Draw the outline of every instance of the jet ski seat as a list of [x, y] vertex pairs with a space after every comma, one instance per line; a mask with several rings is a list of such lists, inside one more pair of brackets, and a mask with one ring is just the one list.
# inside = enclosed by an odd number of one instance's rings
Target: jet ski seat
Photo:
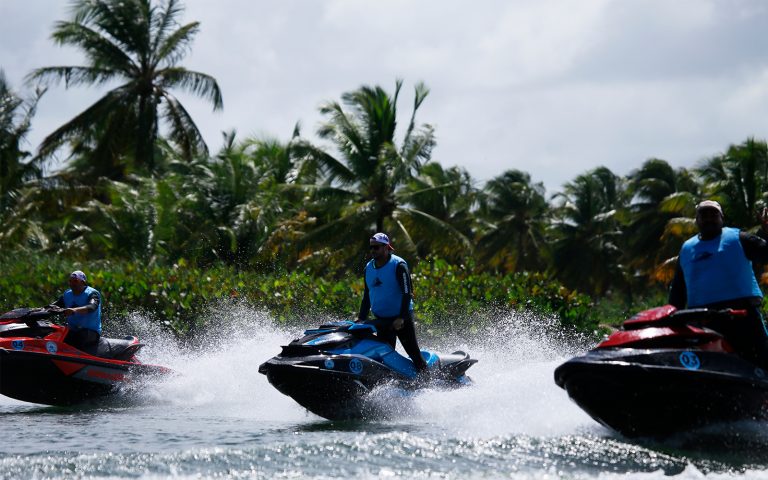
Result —
[[109, 359], [121, 360], [128, 361], [144, 344], [138, 342], [138, 338], [134, 336], [127, 336], [122, 339], [115, 339], [100, 337], [98, 347], [96, 352], [96, 356]]

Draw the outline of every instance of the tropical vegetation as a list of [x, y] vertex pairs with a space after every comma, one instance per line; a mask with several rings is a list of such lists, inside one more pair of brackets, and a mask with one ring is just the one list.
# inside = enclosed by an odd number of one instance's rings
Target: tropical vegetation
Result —
[[[594, 305], [613, 301], [613, 320], [651, 301], [662, 301], [681, 243], [694, 232], [693, 205], [704, 197], [722, 202], [729, 225], [752, 230], [768, 197], [768, 147], [763, 139], [749, 138], [688, 168], [676, 168], [664, 159], [650, 158], [624, 177], [601, 165], [579, 175], [552, 194], [526, 172], [512, 167], [482, 184], [461, 167], [444, 167], [433, 155], [437, 140], [433, 126], [420, 120], [421, 108], [430, 95], [427, 86], [418, 82], [408, 96], [412, 104], [403, 117], [404, 81], [396, 80], [392, 89], [379, 85], [354, 87], [319, 107], [324, 120], [312, 138], [296, 127], [288, 138], [238, 137], [235, 131], [225, 132], [218, 151], [210, 151], [186, 108], [172, 95], [174, 90], [190, 92], [222, 109], [222, 94], [215, 78], [179, 65], [199, 30], [199, 22], [181, 24], [182, 6], [177, 0], [80, 0], [74, 3], [71, 18], [54, 26], [53, 40], [84, 52], [86, 65], [41, 67], [30, 73], [27, 85], [12, 87], [0, 74], [0, 261], [5, 275], [1, 286], [3, 308], [46, 301], [64, 281], [60, 277], [74, 265], [90, 271], [117, 313], [139, 308], [153, 314], [181, 334], [194, 326], [196, 315], [212, 299], [233, 297], [269, 309], [287, 321], [317, 311], [337, 316], [354, 312], [361, 288], [360, 271], [366, 260], [368, 235], [385, 230], [393, 239], [398, 253], [409, 259], [414, 275], [418, 309], [428, 326], [452, 325], [457, 318], [481, 318], [484, 305], [508, 309], [531, 308], [558, 316], [562, 325], [593, 332], [598, 326]], [[103, 97], [48, 135], [32, 153], [24, 143], [44, 92], [61, 81], [70, 86], [114, 86]], [[64, 157], [57, 168], [49, 168], [57, 155]], [[35, 93], [25, 96], [17, 92], [25, 87]]]

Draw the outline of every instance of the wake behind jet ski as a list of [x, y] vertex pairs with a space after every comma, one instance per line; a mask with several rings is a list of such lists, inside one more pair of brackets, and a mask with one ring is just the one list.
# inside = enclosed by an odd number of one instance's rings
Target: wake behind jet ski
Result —
[[768, 373], [735, 352], [730, 343], [719, 333], [706, 327], [712, 322], [738, 322], [746, 317], [747, 311], [698, 309], [678, 310], [673, 306], [668, 305], [639, 313], [624, 323], [622, 329], [614, 333], [585, 355], [573, 358], [557, 368], [554, 373], [555, 380], [582, 409], [599, 422], [627, 436], [664, 436], [698, 427], [731, 421], [768, 419]]
[[68, 327], [55, 324], [49, 320], [61, 311], [55, 308], [18, 308], [0, 316], [0, 394], [23, 401], [49, 405], [68, 406], [115, 393], [124, 385], [143, 376], [167, 374], [171, 371], [165, 367], [140, 363], [135, 355], [143, 345], [133, 336], [117, 339], [100, 338], [96, 351], [88, 353], [79, 350], [64, 342], [69, 331]]
[[422, 355], [428, 366], [428, 380], [418, 374], [412, 361], [395, 351], [391, 345], [378, 339], [374, 325], [345, 321], [325, 324], [316, 329], [304, 331], [304, 336], [282, 347], [282, 353], [259, 366], [259, 372], [266, 375], [272, 385], [310, 411], [322, 417], [333, 420], [388, 416], [368, 395], [379, 386], [389, 385], [410, 391], [425, 387], [454, 388], [470, 384], [471, 380], [466, 374], [467, 369], [478, 361], [459, 351], [446, 355], [422, 351]]

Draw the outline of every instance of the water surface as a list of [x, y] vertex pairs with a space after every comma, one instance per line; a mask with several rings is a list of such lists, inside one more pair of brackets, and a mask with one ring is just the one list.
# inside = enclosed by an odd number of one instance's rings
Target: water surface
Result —
[[392, 410], [393, 418], [386, 421], [330, 422], [314, 416], [272, 388], [257, 370], [260, 363], [279, 352], [279, 347], [300, 334], [300, 328], [278, 328], [268, 315], [237, 305], [225, 311], [226, 327], [192, 346], [181, 346], [137, 315], [130, 328], [142, 334], [147, 344], [142, 361], [167, 365], [179, 375], [138, 386], [109, 403], [67, 409], [37, 406], [0, 397], [3, 438], [0, 448], [0, 478], [545, 478], [656, 478], [667, 476], [678, 479], [721, 478], [768, 478], [768, 431], [764, 424], [746, 423], [682, 435], [662, 443], [625, 439], [600, 426], [581, 411], [551, 379], [555, 366], [585, 346], [572, 339], [554, 339], [543, 333], [546, 320], [509, 315], [499, 318], [499, 330], [471, 339], [439, 338], [423, 339], [422, 347], [438, 346], [441, 351], [465, 350], [481, 361], [469, 371], [476, 385], [456, 391], [425, 391], [413, 398], [403, 398], [394, 392], [382, 391], [378, 400]]

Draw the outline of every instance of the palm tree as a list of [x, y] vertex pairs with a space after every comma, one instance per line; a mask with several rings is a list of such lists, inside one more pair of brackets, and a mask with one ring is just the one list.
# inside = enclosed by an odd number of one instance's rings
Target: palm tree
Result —
[[406, 204], [411, 193], [403, 189], [431, 158], [432, 149], [435, 144], [433, 128], [426, 124], [416, 127], [416, 113], [429, 92], [423, 83], [416, 84], [412, 114], [401, 144], [396, 146], [397, 102], [403, 81], [397, 81], [394, 95], [389, 95], [383, 88], [365, 86], [342, 95], [342, 104], [331, 102], [322, 106], [320, 112], [328, 118], [318, 131], [319, 136], [332, 142], [338, 153], [338, 157], [305, 142], [297, 150], [307, 164], [313, 165], [323, 176], [324, 182], [313, 188], [318, 205], [308, 207], [317, 217], [318, 228], [313, 229], [304, 239], [309, 243], [317, 242], [313, 251], [327, 247], [351, 256], [359, 256], [359, 250], [349, 248], [350, 235], [364, 235], [373, 231], [388, 231], [409, 252], [416, 252], [416, 241], [406, 225], [417, 223], [433, 231], [440, 230], [442, 238], [452, 238], [469, 246], [461, 233], [444, 221]]
[[34, 115], [37, 104], [44, 91], [38, 88], [33, 98], [23, 99], [12, 90], [7, 81], [4, 72], [0, 69], [0, 216], [15, 204], [14, 197], [18, 194], [18, 190], [29, 180], [40, 177], [41, 170], [37, 162], [24, 162], [31, 154], [22, 149], [23, 142], [30, 129], [31, 120]]
[[485, 227], [480, 237], [478, 248], [480, 261], [492, 268], [503, 272], [524, 271], [541, 271], [545, 266], [542, 249], [546, 243], [544, 238], [549, 212], [549, 206], [545, 198], [545, 190], [542, 183], [533, 183], [529, 174], [518, 170], [509, 170], [487, 182], [482, 199], [479, 213], [484, 222]]
[[552, 259], [554, 272], [566, 286], [593, 294], [603, 294], [615, 287], [626, 288], [625, 273], [620, 261], [622, 252], [622, 238], [618, 217], [619, 209], [624, 206], [624, 194], [621, 179], [604, 166], [578, 176], [564, 186], [564, 191], [553, 198], [560, 201], [554, 211], [555, 220], [552, 226]]
[[266, 245], [281, 222], [295, 217], [302, 208], [305, 192], [297, 186], [303, 179], [300, 163], [295, 160], [293, 150], [300, 131], [296, 128], [291, 142], [284, 142], [271, 138], [250, 138], [236, 143], [234, 132], [225, 135], [225, 145], [210, 166], [214, 176], [214, 189], [212, 193], [212, 201], [217, 219], [230, 242], [230, 259], [239, 265], [254, 259], [264, 247], [267, 251], [261, 252], [271, 260], [287, 245]]
[[220, 258], [221, 230], [216, 218], [211, 193], [214, 189], [214, 176], [205, 159], [195, 159], [190, 162], [171, 161], [167, 174], [161, 177], [131, 177], [126, 182], [104, 179], [98, 181], [97, 188], [104, 193], [103, 198], [91, 198], [68, 210], [63, 216], [61, 237], [55, 244], [70, 256], [87, 252], [90, 258], [126, 258], [152, 264], [159, 260], [173, 262], [183, 258], [203, 264]]
[[42, 169], [39, 162], [26, 160], [31, 154], [22, 148], [26, 137], [30, 130], [31, 120], [34, 115], [37, 104], [45, 90], [37, 88], [33, 97], [23, 98], [12, 90], [5, 77], [4, 72], [0, 69], [0, 221], [3, 227], [0, 231], [0, 245], [2, 251], [6, 252], [32, 245], [46, 244], [47, 238], [38, 219], [33, 214], [35, 204], [29, 200], [39, 192], [37, 181], [42, 175]]
[[704, 182], [704, 191], [712, 198], [719, 200], [723, 206], [727, 223], [731, 225], [746, 229], [757, 225], [757, 211], [768, 199], [768, 146], [765, 141], [759, 141], [750, 138], [740, 145], [731, 145], [725, 153], [714, 157], [706, 161], [699, 169], [699, 173]]
[[475, 214], [478, 192], [470, 175], [465, 169], [459, 167], [443, 168], [441, 164], [434, 162], [424, 164], [420, 171], [399, 191], [399, 197], [408, 204], [403, 209], [415, 212], [422, 212], [450, 226], [461, 235], [441, 236], [442, 224], [438, 224], [438, 229], [432, 228], [435, 222], [422, 222], [417, 214], [403, 217], [403, 223], [416, 245], [419, 257], [434, 255], [450, 260], [461, 261], [472, 251], [467, 249], [467, 239], [472, 238], [475, 224]]
[[74, 142], [74, 148], [87, 150], [94, 170], [100, 162], [119, 169], [111, 173], [113, 178], [122, 178], [134, 167], [152, 172], [156, 166], [155, 147], [161, 118], [168, 125], [170, 138], [181, 150], [185, 159], [189, 160], [198, 152], [207, 152], [207, 147], [198, 128], [185, 108], [170, 91], [177, 88], [192, 93], [212, 101], [214, 109], [223, 108], [221, 92], [215, 79], [203, 73], [188, 70], [178, 65], [189, 49], [193, 38], [199, 30], [199, 21], [180, 26], [176, 21], [183, 9], [179, 1], [171, 0], [155, 6], [150, 0], [78, 0], [73, 5], [72, 20], [57, 22], [52, 38], [59, 44], [76, 46], [85, 53], [87, 64], [83, 66], [58, 66], [41, 68], [32, 72], [28, 78], [48, 82], [64, 81], [67, 87], [77, 85], [101, 85], [113, 82], [121, 82], [92, 105], [45, 138], [40, 146], [40, 156], [46, 157], [68, 142]]
[[683, 168], [675, 170], [666, 161], [654, 158], [648, 160], [638, 169], [630, 173], [627, 179], [627, 192], [631, 200], [627, 208], [629, 218], [624, 230], [627, 248], [625, 262], [643, 276], [652, 275], [658, 265], [664, 260], [677, 255], [682, 242], [673, 240], [672, 231], [667, 229], [668, 225], [680, 225], [679, 219], [670, 224], [671, 220], [684, 218], [694, 203], [699, 193], [698, 185], [692, 179], [690, 172]]

